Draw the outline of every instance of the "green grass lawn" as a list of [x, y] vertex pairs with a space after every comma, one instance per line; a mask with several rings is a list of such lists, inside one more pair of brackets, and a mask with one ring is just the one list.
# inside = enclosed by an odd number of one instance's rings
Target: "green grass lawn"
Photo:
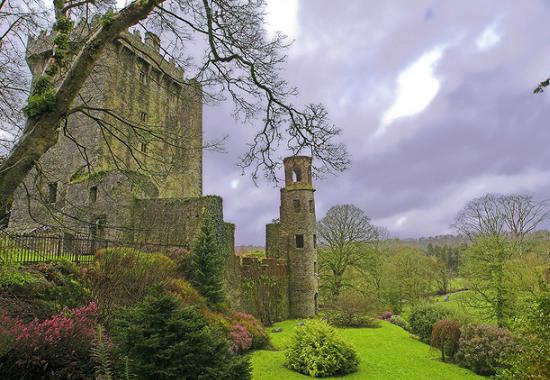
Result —
[[[445, 380], [462, 379], [482, 379], [484, 378], [453, 364], [444, 363], [439, 360], [439, 352], [429, 346], [410, 337], [408, 333], [400, 328], [384, 321], [381, 328], [367, 329], [338, 329], [341, 336], [355, 347], [360, 357], [360, 366], [358, 372], [342, 377], [346, 379], [378, 379], [382, 380], [407, 379]], [[272, 328], [268, 329], [273, 344], [276, 350], [272, 351], [264, 350], [257, 351], [251, 354], [251, 358], [253, 370], [253, 380], [280, 380], [307, 379], [308, 377], [289, 370], [284, 367], [284, 354], [283, 350], [295, 329], [297, 321], [286, 321], [275, 324], [275, 327], [281, 327], [284, 331], [280, 333], [271, 333]]]

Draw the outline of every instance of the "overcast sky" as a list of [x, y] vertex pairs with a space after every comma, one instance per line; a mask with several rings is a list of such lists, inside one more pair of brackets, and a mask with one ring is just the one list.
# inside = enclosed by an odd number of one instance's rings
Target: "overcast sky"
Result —
[[[317, 217], [322, 218], [330, 206], [349, 202], [363, 209], [377, 225], [385, 226], [396, 237], [416, 237], [450, 233], [449, 226], [457, 212], [468, 200], [488, 192], [517, 192], [530, 194], [539, 199], [550, 198], [550, 90], [542, 95], [532, 95], [533, 88], [550, 74], [550, 0], [441, 1], [415, 0], [385, 1], [269, 0], [269, 30], [280, 30], [295, 40], [283, 75], [300, 89], [299, 102], [321, 102], [326, 105], [334, 123], [343, 130], [342, 138], [352, 156], [352, 167], [342, 174], [315, 182]], [[240, 125], [231, 119], [231, 104], [205, 107], [204, 126], [207, 139], [230, 134], [226, 154], [206, 153], [204, 168], [204, 193], [223, 196], [225, 219], [236, 224], [236, 244], [264, 244], [265, 224], [278, 217], [279, 190], [266, 182], [255, 186], [249, 176], [242, 176], [235, 164], [254, 128]]]

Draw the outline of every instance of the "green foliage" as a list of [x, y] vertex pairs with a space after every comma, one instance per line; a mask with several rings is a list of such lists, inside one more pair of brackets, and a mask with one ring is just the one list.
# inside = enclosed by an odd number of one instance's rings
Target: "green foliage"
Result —
[[20, 287], [31, 284], [36, 280], [32, 275], [21, 270], [20, 264], [7, 261], [0, 261], [0, 292], [4, 288], [9, 287], [20, 286]]
[[161, 254], [148, 254], [127, 248], [109, 248], [98, 252], [95, 263], [89, 268], [87, 275], [94, 295], [104, 312], [108, 315], [114, 307], [131, 305], [143, 299], [154, 287], [162, 285], [171, 278], [176, 268], [175, 263], [167, 257]]
[[55, 101], [56, 89], [51, 89], [40, 95], [31, 95], [28, 99], [27, 105], [23, 109], [24, 114], [28, 117], [34, 118], [43, 113], [53, 111], [55, 106]]
[[115, 15], [115, 13], [113, 9], [108, 9], [105, 14], [102, 15], [100, 19], [100, 24], [104, 27], [109, 26], [112, 22]]
[[47, 75], [42, 75], [35, 78], [32, 83], [31, 95], [42, 95], [46, 93], [53, 88], [54, 82], [53, 84], [53, 79], [51, 76]]
[[360, 315], [348, 314], [339, 310], [330, 310], [325, 313], [328, 323], [336, 327], [364, 328], [376, 328], [380, 327], [380, 322], [376, 319], [372, 317], [365, 315]]
[[432, 328], [437, 321], [445, 319], [450, 316], [451, 312], [435, 305], [428, 304], [425, 304], [414, 307], [412, 310], [409, 317], [409, 323], [411, 332], [419, 337], [424, 342], [429, 342], [432, 332]]
[[74, 25], [73, 21], [70, 18], [62, 16], [57, 19], [53, 26], [53, 30], [58, 32], [67, 34], [71, 31]]
[[225, 379], [229, 380], [250, 379], [250, 370], [248, 358], [235, 356], [229, 352], [227, 342], [215, 334], [199, 311], [193, 307], [181, 307], [179, 302], [175, 297], [168, 295], [161, 295], [155, 298], [149, 297], [134, 307], [122, 310], [115, 319], [112, 337], [120, 356], [128, 356], [131, 370], [139, 379]]
[[113, 380], [113, 367], [112, 363], [110, 350], [106, 341], [105, 333], [103, 327], [98, 324], [96, 334], [96, 338], [93, 345], [91, 349], [91, 358], [96, 362], [95, 368], [95, 372], [96, 380]]
[[513, 353], [516, 348], [515, 340], [509, 330], [489, 325], [477, 325], [471, 324], [463, 327], [459, 343], [459, 348], [456, 357], [457, 361], [463, 366], [470, 369], [476, 373], [487, 376], [494, 375], [498, 369], [505, 366], [503, 358]]
[[389, 322], [400, 327], [406, 331], [410, 331], [410, 326], [406, 319], [405, 319], [399, 315], [393, 315], [389, 318]]
[[286, 367], [297, 372], [305, 374], [312, 377], [326, 377], [336, 375], [343, 375], [357, 371], [359, 364], [359, 359], [353, 347], [336, 336], [336, 331], [327, 324], [321, 321], [313, 320], [306, 322], [301, 328], [297, 329], [291, 343], [285, 352]]
[[404, 303], [415, 305], [424, 300], [431, 290], [433, 278], [433, 274], [432, 261], [418, 250], [410, 247], [405, 247], [400, 249], [387, 260], [384, 265], [384, 271], [383, 292], [386, 300], [391, 306], [395, 314], [401, 314]]
[[497, 379], [514, 380], [539, 380], [550, 379], [550, 291], [547, 289], [536, 301], [536, 305], [533, 309], [528, 311], [517, 323], [519, 325], [518, 334], [518, 346], [513, 352], [509, 352], [505, 355], [503, 360], [506, 364], [506, 368], [498, 370]]
[[194, 287], [207, 299], [210, 304], [218, 304], [224, 301], [223, 277], [224, 265], [224, 251], [218, 239], [215, 221], [213, 217], [209, 212], [205, 212], [199, 231], [192, 245], [192, 250], [191, 265], [192, 271], [191, 282]]
[[56, 35], [53, 41], [54, 45], [59, 49], [67, 49], [69, 46], [69, 36], [66, 34], [61, 33]]
[[[64, 307], [75, 308], [89, 301], [91, 295], [88, 287], [81, 281], [79, 267], [65, 260], [60, 260], [48, 263], [42, 263], [25, 267], [25, 271], [20, 270], [16, 264], [0, 265], [0, 281], [2, 285], [0, 289], [0, 307], [6, 314], [19, 317], [26, 321], [36, 318], [41, 319], [47, 318], [56, 313], [62, 311]], [[1, 275], [6, 272], [7, 267], [7, 273], [12, 273], [8, 276]]]
[[433, 347], [440, 349], [443, 362], [446, 358], [453, 358], [458, 349], [459, 341], [461, 333], [459, 321], [454, 320], [440, 320], [433, 325], [430, 343]]
[[179, 247], [174, 247], [170, 249], [170, 250], [167, 256], [171, 259], [176, 263], [177, 271], [178, 275], [182, 277], [187, 280], [190, 280], [192, 271], [191, 266], [191, 252], [185, 248]]
[[499, 326], [506, 326], [514, 311], [514, 305], [516, 301], [516, 295], [512, 288], [508, 286], [506, 282], [507, 272], [507, 265], [510, 261], [514, 252], [514, 248], [508, 240], [503, 236], [481, 236], [476, 239], [474, 243], [465, 253], [465, 263], [462, 270], [463, 275], [467, 278], [470, 284], [471, 296], [481, 305], [485, 306], [484, 309], [487, 319], [495, 318]]

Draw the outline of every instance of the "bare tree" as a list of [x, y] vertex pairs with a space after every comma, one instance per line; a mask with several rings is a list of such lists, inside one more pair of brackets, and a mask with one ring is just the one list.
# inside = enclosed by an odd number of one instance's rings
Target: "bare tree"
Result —
[[[344, 170], [350, 163], [344, 147], [333, 140], [341, 132], [331, 124], [324, 106], [312, 104], [300, 109], [293, 105], [289, 99], [297, 93], [279, 74], [281, 65], [285, 60], [284, 51], [288, 45], [284, 36], [279, 34], [269, 40], [264, 30], [264, 0], [154, 0], [134, 1], [119, 10], [112, 9], [110, 0], [54, 0], [50, 17], [54, 19], [52, 44], [40, 73], [36, 73], [30, 95], [24, 109], [27, 119], [20, 137], [0, 166], [0, 217], [5, 223], [15, 191], [47, 151], [56, 144], [59, 131], [67, 132], [65, 128], [67, 117], [78, 114], [94, 119], [107, 132], [111, 126], [105, 119], [114, 118], [130, 127], [133, 133], [144, 134], [137, 124], [112, 112], [105, 118], [107, 110], [95, 109], [78, 96], [83, 86], [97, 65], [101, 55], [108, 44], [124, 37], [124, 32], [130, 27], [135, 26], [160, 33], [169, 44], [161, 49], [166, 59], [174, 59], [181, 66], [194, 69], [193, 81], [200, 83], [201, 95], [205, 100], [220, 100], [227, 93], [235, 105], [235, 114], [248, 122], [261, 119], [261, 125], [240, 163], [243, 168], [250, 168], [254, 179], [262, 170], [268, 178], [274, 179], [280, 160], [274, 153], [280, 145], [292, 154], [309, 153], [317, 159], [317, 171], [331, 172]], [[198, 64], [192, 65], [192, 60], [182, 52], [191, 38], [202, 40], [206, 47], [204, 55]], [[90, 27], [76, 30], [74, 25], [83, 21]], [[127, 142], [124, 135], [111, 132], [122, 143]], [[92, 15], [101, 15], [95, 23], [90, 23]]]
[[334, 300], [338, 297], [345, 286], [345, 275], [352, 268], [360, 269], [365, 263], [367, 258], [364, 243], [378, 240], [379, 234], [378, 229], [371, 224], [368, 216], [360, 209], [352, 205], [338, 205], [331, 208], [318, 224], [317, 229], [319, 240], [319, 246], [318, 255], [320, 268], [325, 278], [325, 284], [329, 289], [330, 296]]
[[494, 236], [507, 235], [514, 241], [523, 242], [526, 236], [537, 228], [549, 215], [546, 205], [546, 201], [535, 201], [532, 196], [515, 194], [504, 195], [500, 194], [487, 194], [481, 197], [476, 198], [467, 203], [463, 210], [461, 210], [455, 219], [453, 226], [457, 231], [467, 236], [472, 240], [477, 236], [481, 235], [488, 236]]
[[536, 94], [544, 92], [544, 89], [548, 86], [550, 85], [550, 78], [547, 78], [547, 79], [539, 83], [539, 85], [532, 91]]

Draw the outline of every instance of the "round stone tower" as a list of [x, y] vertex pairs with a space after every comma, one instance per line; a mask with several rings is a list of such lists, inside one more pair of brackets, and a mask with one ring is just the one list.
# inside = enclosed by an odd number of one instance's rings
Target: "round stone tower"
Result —
[[313, 317], [316, 313], [318, 294], [316, 244], [316, 224], [314, 194], [311, 171], [312, 158], [304, 156], [295, 156], [284, 159], [285, 179], [285, 187], [281, 189], [280, 230], [280, 252], [287, 252], [288, 262], [289, 313], [291, 318]]

